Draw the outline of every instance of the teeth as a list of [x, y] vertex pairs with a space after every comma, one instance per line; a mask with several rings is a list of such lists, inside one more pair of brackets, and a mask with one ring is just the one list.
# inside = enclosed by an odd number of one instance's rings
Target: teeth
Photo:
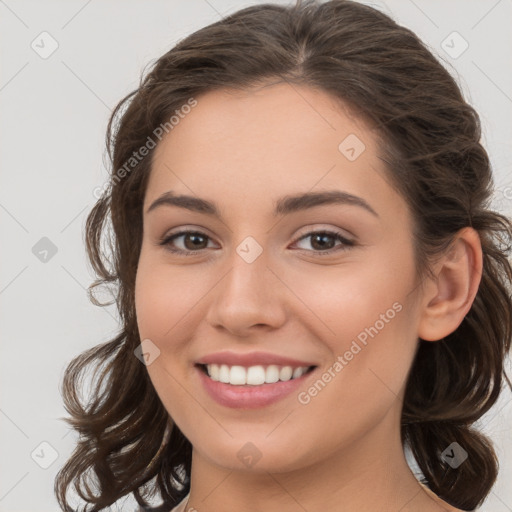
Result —
[[282, 381], [287, 381], [291, 379], [293, 375], [293, 370], [291, 366], [286, 366], [281, 368], [279, 378]]
[[246, 385], [253, 385], [255, 386], [267, 383], [274, 383], [280, 381], [286, 381], [297, 378], [303, 375], [308, 371], [309, 367], [298, 367], [270, 365], [266, 367], [259, 365], [249, 367], [221, 365], [215, 364], [206, 365], [208, 374], [212, 380], [237, 386]]
[[297, 378], [303, 375], [307, 369], [306, 367], [306, 369], [299, 367], [300, 368], [295, 368], [293, 372], [292, 378]]
[[279, 381], [280, 373], [279, 367], [275, 365], [271, 365], [266, 368], [264, 377], [264, 381], [267, 383], [274, 383]]
[[229, 367], [225, 365], [222, 365], [219, 369], [219, 381], [223, 383], [229, 383], [230, 380], [230, 376]]
[[253, 366], [246, 369], [239, 366], [241, 373], [242, 371], [245, 377], [243, 384], [256, 385], [260, 385], [266, 383], [266, 372], [263, 366]]
[[246, 372], [244, 368], [240, 366], [232, 366], [229, 372], [229, 382], [233, 385], [245, 385], [247, 381], [247, 377]]

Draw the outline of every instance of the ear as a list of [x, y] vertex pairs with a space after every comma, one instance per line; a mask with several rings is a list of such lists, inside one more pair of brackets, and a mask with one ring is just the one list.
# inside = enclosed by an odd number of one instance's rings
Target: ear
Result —
[[427, 341], [438, 341], [455, 331], [461, 323], [471, 307], [478, 290], [482, 274], [482, 251], [479, 235], [473, 228], [467, 227], [458, 232], [448, 250], [434, 266], [435, 280], [429, 279], [424, 288], [424, 293], [418, 328], [418, 336]]

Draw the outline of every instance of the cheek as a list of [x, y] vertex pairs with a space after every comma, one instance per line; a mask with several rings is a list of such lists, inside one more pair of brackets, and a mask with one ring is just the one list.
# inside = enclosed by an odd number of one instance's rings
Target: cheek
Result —
[[152, 363], [147, 366], [147, 370], [156, 392], [165, 408], [178, 426], [188, 430], [187, 423], [187, 411], [190, 407], [190, 395], [182, 384], [184, 377], [183, 357], [187, 358], [185, 353], [187, 336], [182, 329], [191, 328], [198, 318], [193, 318], [193, 306], [203, 294], [196, 287], [200, 281], [192, 282], [190, 273], [180, 268], [162, 264], [142, 250], [137, 271], [135, 290], [135, 306], [140, 340], [150, 339], [161, 351]]
[[316, 413], [344, 417], [345, 409], [329, 408], [329, 403], [345, 404], [350, 411], [379, 409], [389, 407], [401, 391], [413, 360], [417, 344], [417, 335], [416, 331], [417, 315], [413, 302], [414, 265], [411, 254], [405, 253], [401, 259], [391, 251], [379, 253], [379, 258], [369, 264], [353, 264], [336, 269], [332, 267], [309, 273], [306, 278], [294, 280], [294, 290], [299, 297], [307, 297], [307, 311], [300, 320], [320, 343], [329, 350], [331, 360], [327, 364], [323, 376], [314, 388], [302, 390], [304, 394], [301, 403], [315, 403]]
[[194, 316], [194, 308], [206, 294], [211, 286], [203, 273], [191, 271], [185, 267], [167, 265], [141, 255], [137, 275], [135, 291], [135, 305], [137, 313], [137, 321], [141, 338], [153, 338], [160, 343], [168, 343], [179, 338], [176, 334], [185, 328], [189, 328], [198, 320]]
[[[282, 425], [283, 432], [289, 433], [290, 451], [294, 442], [305, 430], [310, 433], [315, 450], [315, 457], [325, 456], [338, 448], [349, 447], [387, 417], [394, 416], [399, 424], [403, 393], [416, 348], [413, 325], [408, 314], [408, 307], [399, 301], [382, 308], [378, 300], [371, 308], [366, 300], [356, 304], [349, 302], [344, 303], [336, 325], [336, 335], [322, 340], [329, 345], [332, 357], [315, 379], [298, 391], [297, 398], [298, 407], [291, 418]], [[288, 440], [280, 437], [280, 442], [286, 444]]]
[[332, 353], [340, 353], [349, 348], [350, 341], [359, 335], [362, 341], [369, 336], [368, 329], [376, 335], [374, 327], [379, 331], [402, 330], [405, 326], [396, 318], [407, 316], [397, 310], [403, 310], [410, 299], [408, 295], [413, 288], [414, 274], [413, 263], [409, 257], [398, 258], [391, 252], [381, 252], [372, 261], [355, 259], [338, 266], [312, 266], [306, 271], [292, 270], [288, 269], [282, 273], [286, 282], [293, 283], [293, 292], [299, 300], [295, 300], [294, 321], [298, 318], [314, 332], [317, 338], [330, 347]]

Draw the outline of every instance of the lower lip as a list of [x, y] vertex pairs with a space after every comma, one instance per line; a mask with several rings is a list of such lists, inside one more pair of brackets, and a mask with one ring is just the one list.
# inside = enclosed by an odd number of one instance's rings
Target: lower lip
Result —
[[208, 394], [218, 403], [226, 407], [242, 409], [252, 409], [264, 407], [277, 402], [296, 391], [315, 370], [309, 372], [297, 378], [286, 381], [279, 381], [275, 383], [258, 385], [256, 386], [248, 385], [236, 386], [213, 380], [205, 374], [203, 370], [196, 366], [201, 381]]

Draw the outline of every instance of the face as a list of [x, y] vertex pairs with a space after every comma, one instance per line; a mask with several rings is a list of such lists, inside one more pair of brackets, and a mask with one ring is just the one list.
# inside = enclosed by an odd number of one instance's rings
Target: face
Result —
[[169, 415], [193, 445], [194, 454], [217, 466], [254, 471], [288, 471], [328, 459], [366, 441], [376, 425], [387, 425], [387, 436], [397, 435], [405, 382], [417, 348], [418, 307], [411, 218], [404, 199], [388, 184], [373, 131], [325, 92], [281, 83], [240, 92], [216, 91], [197, 97], [198, 104], [164, 137], [156, 149], [144, 203], [144, 232], [136, 283], [136, 308], [140, 336], [153, 355], [147, 369], [156, 390]]

